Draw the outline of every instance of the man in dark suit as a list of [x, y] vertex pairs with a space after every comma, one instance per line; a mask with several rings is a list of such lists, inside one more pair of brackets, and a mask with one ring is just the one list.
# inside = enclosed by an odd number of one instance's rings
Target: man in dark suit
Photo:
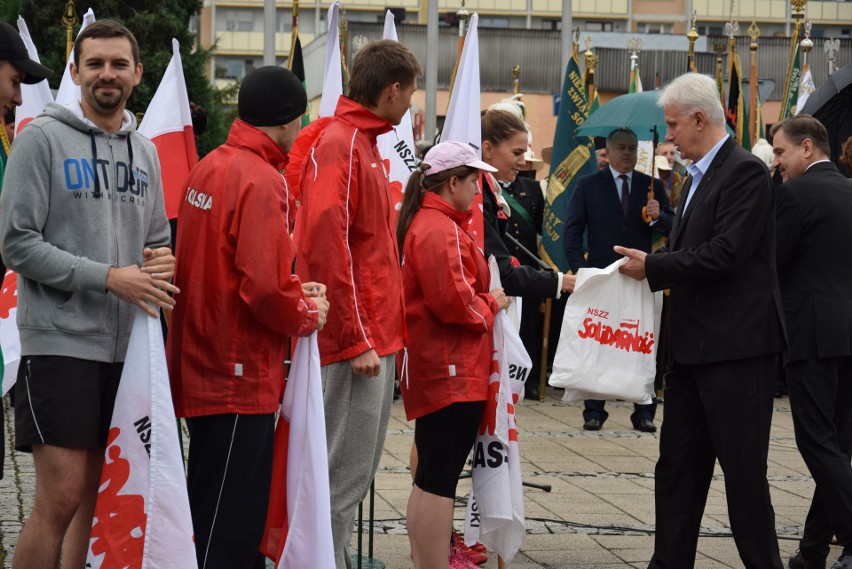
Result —
[[713, 78], [690, 72], [674, 80], [660, 96], [667, 126], [666, 139], [674, 142], [682, 156], [692, 160], [666, 250], [653, 254], [617, 246], [616, 250], [629, 258], [620, 271], [640, 281], [647, 277], [651, 290], [671, 288], [670, 359], [665, 381], [665, 414], [655, 475], [656, 524], [655, 549], [649, 569], [692, 567], [694, 562], [699, 531], [716, 458], [724, 471], [727, 502], [732, 532], [743, 564], [750, 569], [782, 569], [766, 472], [773, 401], [773, 383], [778, 355], [785, 347], [782, 311], [776, 270], [774, 192], [765, 164], [726, 135], [723, 111]]
[[798, 552], [790, 560], [789, 569], [821, 569], [825, 567], [832, 535], [836, 535], [844, 552], [831, 569], [852, 569], [852, 367], [852, 298], [849, 291], [852, 274], [852, 181], [844, 177], [829, 159], [830, 151], [826, 129], [817, 119], [807, 115], [800, 115], [775, 124], [772, 130], [775, 159], [773, 164], [786, 182], [777, 189], [777, 264], [789, 340], [789, 346], [784, 359], [797, 445], [816, 483], [816, 487]]
[[[584, 267], [604, 268], [621, 258], [612, 248], [619, 244], [647, 252], [651, 251], [654, 229], [667, 236], [672, 225], [673, 213], [661, 180], [653, 180], [654, 200], [648, 197], [652, 181], [650, 177], [636, 170], [638, 141], [635, 134], [626, 128], [613, 131], [607, 138], [606, 146], [609, 163], [597, 173], [581, 177], [569, 204], [565, 224], [564, 239], [566, 255], [573, 273]], [[586, 400], [583, 413], [585, 430], [600, 430], [608, 415], [605, 409], [605, 402], [600, 400]], [[656, 402], [644, 405], [635, 404], [631, 419], [635, 429], [645, 432], [655, 432], [654, 418]], [[583, 234], [588, 230], [588, 260], [583, 257]], [[644, 221], [642, 213], [644, 206], [650, 221]]]

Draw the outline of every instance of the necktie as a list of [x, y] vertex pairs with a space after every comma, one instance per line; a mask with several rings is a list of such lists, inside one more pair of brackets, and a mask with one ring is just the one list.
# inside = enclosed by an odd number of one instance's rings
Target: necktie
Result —
[[618, 176], [622, 181], [621, 194], [621, 201], [622, 207], [625, 217], [627, 217], [629, 206], [629, 189], [626, 175], [623, 174]]

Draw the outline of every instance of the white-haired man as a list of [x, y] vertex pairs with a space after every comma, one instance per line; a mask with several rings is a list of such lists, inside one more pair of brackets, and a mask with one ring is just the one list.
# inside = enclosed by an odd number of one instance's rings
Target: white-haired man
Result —
[[695, 73], [681, 76], [667, 86], [660, 98], [667, 126], [666, 139], [675, 143], [682, 157], [692, 160], [667, 248], [656, 255], [616, 246], [616, 250], [630, 258], [620, 271], [636, 279], [648, 279], [651, 290], [671, 289], [670, 352], [665, 391], [666, 407], [655, 479], [656, 519], [655, 551], [648, 569], [693, 566], [700, 524], [717, 458], [724, 472], [729, 517], [736, 544], [745, 567], [756, 569], [782, 569], [766, 473], [773, 398], [773, 382], [778, 354], [785, 346], [783, 319], [775, 262], [774, 191], [765, 164], [728, 137], [714, 80]]

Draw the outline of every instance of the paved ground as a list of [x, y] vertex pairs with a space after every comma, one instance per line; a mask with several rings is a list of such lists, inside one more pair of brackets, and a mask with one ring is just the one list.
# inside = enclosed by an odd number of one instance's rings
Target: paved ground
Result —
[[[658, 452], [658, 435], [642, 434], [632, 430], [629, 419], [632, 406], [624, 403], [609, 403], [610, 418], [600, 433], [583, 432], [580, 405], [559, 402], [560, 392], [549, 390], [545, 402], [527, 402], [518, 408], [523, 477], [530, 482], [553, 485], [550, 493], [530, 488], [524, 492], [528, 535], [511, 567], [521, 569], [544, 568], [573, 569], [645, 567], [653, 549], [654, 510], [653, 497], [653, 471]], [[376, 482], [374, 556], [389, 569], [412, 568], [404, 522], [405, 506], [411, 484], [407, 464], [413, 433], [412, 425], [405, 422], [401, 404], [394, 405], [385, 451]], [[769, 458], [769, 480], [776, 513], [780, 550], [785, 560], [795, 549], [813, 490], [813, 482], [795, 446], [788, 399], [776, 399]], [[6, 476], [0, 483], [0, 559], [9, 568], [20, 527], [32, 505], [33, 471], [30, 456], [7, 451], [5, 466]], [[730, 536], [722, 472], [718, 471], [711, 488], [703, 522], [704, 536], [700, 540], [696, 568], [742, 568], [734, 543]], [[8, 448], [13, 429], [11, 413], [7, 412], [3, 428]], [[456, 511], [457, 527], [461, 527], [464, 510], [460, 503]], [[458, 489], [461, 497], [469, 490], [469, 484], [463, 481]], [[495, 556], [484, 567], [492, 569], [499, 567]], [[835, 559], [841, 552], [837, 548], [829, 559]], [[658, 410], [658, 419], [664, 415], [664, 405]]]

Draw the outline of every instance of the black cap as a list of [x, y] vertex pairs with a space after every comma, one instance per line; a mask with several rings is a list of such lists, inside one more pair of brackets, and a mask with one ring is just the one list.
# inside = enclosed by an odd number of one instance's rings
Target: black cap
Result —
[[245, 76], [240, 87], [238, 98], [238, 115], [243, 121], [254, 126], [276, 126], [286, 124], [303, 115], [307, 107], [307, 98], [305, 90], [297, 76], [286, 68], [274, 66], [266, 66], [255, 69]]
[[23, 40], [17, 30], [8, 23], [0, 21], [0, 61], [6, 61], [11, 63], [24, 72], [25, 75], [22, 81], [25, 84], [35, 84], [53, 75], [53, 71], [49, 68], [31, 59], [30, 58]]

